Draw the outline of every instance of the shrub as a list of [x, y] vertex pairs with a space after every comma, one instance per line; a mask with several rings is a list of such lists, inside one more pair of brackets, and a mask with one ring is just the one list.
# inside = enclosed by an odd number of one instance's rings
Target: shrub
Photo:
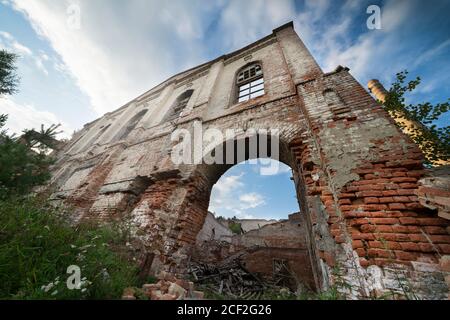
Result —
[[[0, 200], [0, 299], [111, 299], [120, 298], [124, 288], [137, 284], [137, 267], [123, 255], [112, 249], [121, 246], [125, 232], [114, 226], [100, 227], [83, 224], [76, 227], [70, 226], [59, 211], [37, 198], [30, 198], [25, 200], [14, 199]], [[67, 274], [67, 268], [72, 265], [80, 266], [82, 283], [80, 290], [69, 290], [66, 283], [71, 274]]]

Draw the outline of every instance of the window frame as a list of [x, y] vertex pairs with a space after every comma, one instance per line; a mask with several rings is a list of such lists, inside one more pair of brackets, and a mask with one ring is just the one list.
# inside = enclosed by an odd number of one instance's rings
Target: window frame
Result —
[[[266, 94], [266, 90], [263, 65], [260, 61], [256, 61], [258, 62], [253, 62], [241, 68], [236, 74], [235, 81], [234, 80], [235, 92], [234, 103], [238, 104], [243, 103], [248, 101], [262, 96]], [[251, 72], [252, 68], [260, 66], [259, 67], [260, 72], [259, 75], [257, 70], [252, 77]], [[247, 78], [240, 79], [241, 74], [249, 71], [249, 77]]]

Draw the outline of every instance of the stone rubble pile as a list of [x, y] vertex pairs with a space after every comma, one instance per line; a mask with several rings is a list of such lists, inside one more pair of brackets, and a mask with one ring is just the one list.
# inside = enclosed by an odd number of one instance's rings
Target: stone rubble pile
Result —
[[[200, 300], [204, 299], [204, 293], [200, 291], [196, 291], [194, 287], [194, 283], [183, 279], [178, 279], [172, 274], [165, 272], [161, 272], [158, 277], [158, 282], [154, 284], [143, 284], [142, 290], [145, 296], [151, 300]], [[134, 288], [126, 288], [122, 296], [122, 300], [137, 300], [136, 292], [138, 291]]]

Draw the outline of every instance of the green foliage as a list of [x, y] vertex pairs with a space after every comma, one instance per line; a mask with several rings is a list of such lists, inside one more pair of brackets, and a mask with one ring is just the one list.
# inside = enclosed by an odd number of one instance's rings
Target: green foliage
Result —
[[63, 131], [56, 131], [60, 126], [60, 124], [56, 125], [52, 125], [45, 130], [44, 125], [41, 125], [41, 130], [38, 132], [33, 129], [31, 130], [24, 130], [24, 134], [21, 138], [26, 145], [30, 148], [37, 148], [40, 152], [45, 153], [49, 149], [56, 149], [57, 145], [56, 135]]
[[[67, 219], [59, 212], [44, 202], [36, 198], [30, 198], [26, 200], [0, 200], [0, 299], [111, 299], [120, 298], [124, 288], [137, 285], [137, 269], [135, 265], [126, 259], [125, 255], [117, 253], [123, 242], [124, 231], [112, 226], [101, 228], [89, 225], [72, 226], [66, 223]], [[66, 283], [69, 276], [66, 269], [72, 265], [80, 266], [82, 282], [81, 290], [69, 290]]]
[[[450, 159], [450, 126], [438, 127], [434, 124], [441, 116], [450, 110], [450, 98], [447, 102], [439, 103], [434, 105], [428, 102], [417, 104], [412, 104], [406, 105], [405, 100], [405, 94], [414, 90], [421, 82], [420, 76], [406, 83], [408, 73], [406, 70], [396, 74], [396, 80], [389, 91], [384, 104], [384, 108], [398, 117], [421, 124], [418, 128], [414, 129], [411, 135], [412, 140], [416, 143], [421, 146], [427, 160], [431, 163], [441, 160], [446, 161]], [[398, 125], [403, 129], [404, 125]]]
[[[42, 152], [36, 152], [30, 149], [27, 145], [22, 143], [17, 139], [6, 134], [4, 130], [0, 132], [0, 199], [5, 199], [14, 195], [23, 195], [29, 193], [33, 187], [44, 184], [50, 178], [49, 167], [54, 161]], [[7, 119], [6, 115], [0, 115], [0, 129], [1, 131]]]
[[19, 79], [16, 73], [16, 68], [15, 64], [18, 57], [16, 54], [10, 53], [5, 50], [0, 50], [0, 96], [6, 94], [12, 94], [16, 92], [19, 81]]
[[233, 233], [238, 235], [241, 234], [242, 234], [242, 230], [241, 223], [233, 222], [235, 221], [230, 221], [229, 224], [229, 228]]

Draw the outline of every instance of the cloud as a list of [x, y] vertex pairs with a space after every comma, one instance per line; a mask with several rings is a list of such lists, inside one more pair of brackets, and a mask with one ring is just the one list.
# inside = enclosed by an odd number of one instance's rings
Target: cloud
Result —
[[7, 114], [8, 116], [8, 120], [6, 124], [6, 128], [10, 134], [16, 133], [15, 134], [19, 135], [26, 129], [33, 129], [40, 130], [42, 123], [47, 128], [53, 124], [61, 124], [60, 130], [64, 131], [58, 137], [59, 139], [64, 138], [70, 138], [74, 130], [67, 124], [59, 120], [55, 114], [45, 111], [39, 111], [32, 105], [23, 105], [16, 102], [10, 98], [1, 98], [0, 100], [0, 113]]
[[3, 48], [7, 50], [15, 53], [19, 55], [21, 59], [30, 61], [42, 72], [46, 75], [48, 75], [48, 72], [44, 64], [44, 62], [48, 56], [42, 54], [38, 55], [33, 52], [30, 48], [20, 43], [9, 33], [4, 31], [0, 31], [0, 48]]
[[243, 182], [244, 174], [242, 173], [238, 175], [226, 175], [221, 178], [213, 188], [211, 195], [211, 201], [209, 210], [223, 216], [231, 217], [235, 215], [239, 218], [250, 218], [254, 216], [250, 216], [245, 210], [257, 208], [266, 204], [265, 198], [260, 194], [256, 192], [244, 193], [249, 187]]
[[251, 193], [247, 193], [240, 196], [239, 199], [241, 203], [241, 207], [242, 209], [246, 209], [255, 208], [263, 205], [266, 203], [263, 196], [257, 193], [253, 192]]
[[[167, 2], [138, 0], [130, 2], [90, 1], [13, 0], [12, 0], [11, 5], [29, 20], [37, 34], [48, 41], [72, 75], [81, 91], [89, 97], [92, 108], [100, 115], [116, 109], [160, 82], [165, 78], [182, 69], [201, 62], [205, 49], [202, 41], [206, 27], [214, 17], [208, 13], [217, 5], [209, 2], [195, 1], [173, 1]], [[68, 11], [69, 5], [79, 5], [80, 19], [80, 29], [72, 28], [69, 22], [74, 13]]]

